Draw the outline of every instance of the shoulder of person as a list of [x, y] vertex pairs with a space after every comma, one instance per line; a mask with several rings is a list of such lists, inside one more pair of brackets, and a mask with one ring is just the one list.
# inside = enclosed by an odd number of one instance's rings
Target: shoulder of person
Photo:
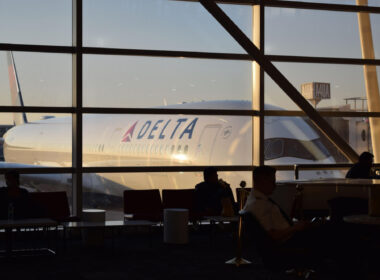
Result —
[[207, 185], [206, 182], [202, 182], [198, 183], [195, 187], [195, 190], [198, 190], [203, 188]]

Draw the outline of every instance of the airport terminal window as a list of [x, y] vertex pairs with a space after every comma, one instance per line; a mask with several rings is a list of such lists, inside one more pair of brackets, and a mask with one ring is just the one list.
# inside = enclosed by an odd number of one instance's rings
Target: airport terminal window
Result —
[[[234, 112], [236, 119], [256, 114], [252, 109], [252, 60], [200, 4], [185, 1], [151, 0], [147, 8], [138, 0], [121, 2], [123, 7], [135, 7], [137, 12], [130, 8], [126, 13], [136, 13], [131, 17], [126, 17], [122, 10], [104, 0], [95, 1], [83, 0], [83, 37], [77, 41], [84, 41], [84, 47], [101, 47], [101, 50], [72, 46], [73, 31], [77, 26], [72, 20], [71, 1], [63, 4], [58, 1], [37, 1], [52, 8], [51, 18], [58, 20], [47, 34], [40, 28], [29, 34], [23, 34], [38, 24], [31, 16], [44, 10], [36, 8], [24, 20], [15, 12], [18, 8], [9, 0], [0, 12], [0, 21], [12, 31], [0, 36], [0, 54], [13, 49], [19, 62], [19, 72], [26, 105], [40, 107], [35, 110], [42, 111], [44, 106], [57, 106], [52, 112], [55, 116], [59, 114], [78, 115], [69, 131], [87, 125], [85, 114], [109, 115], [110, 121], [105, 122], [105, 116], [99, 118], [99, 125], [106, 124], [90, 136], [85, 131], [76, 138], [67, 137], [77, 141], [78, 145], [73, 145], [72, 159], [75, 153], [93, 152], [93, 158], [111, 155], [117, 159], [118, 153], [126, 152], [131, 155], [147, 155], [140, 157], [137, 165], [149, 169], [152, 164], [163, 165], [158, 154], [163, 155], [187, 154], [186, 158], [196, 166], [216, 164], [236, 166], [236, 155], [245, 154], [241, 165], [252, 169], [252, 125], [251, 116], [243, 129], [223, 130], [237, 139], [234, 143], [248, 151], [244, 154], [230, 148], [227, 153], [218, 153], [222, 146], [219, 132], [209, 147], [198, 139], [199, 135], [208, 140], [213, 139], [214, 130], [192, 133], [191, 120], [198, 118], [197, 114], [189, 111], [162, 116], [155, 109], [203, 109], [207, 112], [199, 114], [206, 119], [228, 119], [228, 109], [247, 111], [243, 113]], [[368, 110], [366, 104], [361, 111], [352, 105], [337, 109], [345, 97], [356, 96], [366, 98], [363, 74], [365, 62], [361, 61], [360, 36], [351, 30], [357, 29], [357, 13], [320, 10], [296, 8], [285, 2], [280, 8], [260, 2], [265, 8], [265, 37], [265, 54], [274, 56], [289, 55], [314, 55], [309, 58], [301, 57], [271, 58], [275, 65], [297, 89], [301, 83], [315, 80], [330, 82], [333, 90], [331, 99], [322, 101], [315, 106], [319, 109], [328, 107], [332, 117], [345, 108], [348, 113]], [[292, 121], [285, 121], [290, 131], [272, 135], [263, 142], [265, 160], [273, 160], [286, 157], [295, 159], [289, 162], [273, 161], [267, 164], [284, 164], [289, 168], [296, 159], [312, 160], [315, 164], [328, 157], [338, 162], [327, 150], [324, 139], [302, 137], [302, 130], [294, 129]], [[119, 129], [131, 129], [134, 121], [150, 122], [150, 134], [155, 137], [151, 143], [143, 140], [128, 143], [107, 139], [109, 126], [118, 117], [135, 116], [136, 110], [139, 117], [131, 122], [124, 122]], [[296, 107], [290, 98], [265, 78], [265, 109], [284, 112], [264, 112], [264, 116], [285, 116], [294, 117], [294, 113], [285, 111]], [[252, 33], [252, 7], [244, 5], [220, 5], [224, 10], [249, 37]], [[0, 55], [0, 92], [9, 92], [8, 74], [4, 55]], [[371, 14], [375, 54], [379, 49], [379, 34], [378, 29], [380, 17], [377, 12]], [[364, 130], [358, 127], [356, 137], [367, 144], [360, 148], [370, 150], [370, 126]], [[172, 138], [172, 129], [164, 131], [163, 126], [170, 118], [171, 125], [187, 117], [188, 123], [178, 128], [176, 136]], [[115, 181], [115, 175], [111, 172], [102, 176], [94, 174], [93, 181], [128, 182], [124, 176]], [[113, 17], [104, 17], [104, 13], [113, 13], [113, 9], [118, 12], [116, 16], [123, 22], [131, 22], [114, 29]], [[76, 164], [73, 172], [85, 175], [87, 163], [85, 158], [81, 165]], [[2, 112], [8, 113], [6, 106], [12, 103], [9, 95], [5, 99], [2, 95]], [[329, 57], [336, 56], [341, 59], [336, 64], [325, 63], [322, 56]], [[194, 15], [188, 23], [172, 10]], [[218, 105], [227, 100], [243, 101], [226, 108]], [[215, 147], [212, 160], [202, 154], [203, 150], [211, 151], [210, 147]], [[21, 23], [16, 26], [10, 26], [9, 17], [15, 17]], [[72, 61], [83, 56], [83, 70]], [[168, 25], [162, 13], [169, 15], [169, 22], [178, 22], [178, 26]], [[220, 109], [218, 117], [211, 117], [209, 109]], [[100, 9], [91, 9], [92, 5], [107, 5], [107, 11]], [[140, 36], [139, 29], [146, 30], [155, 36]], [[311, 26], [311, 31], [299, 32], [304, 26], [301, 22]], [[204, 26], [189, 37], [187, 31], [197, 27]], [[152, 133], [152, 128], [162, 119], [161, 127]], [[192, 172], [184, 172], [183, 180], [189, 182], [187, 176], [192, 176]], [[152, 16], [148, 22], [140, 21], [150, 12]], [[127, 175], [132, 175], [129, 166], [123, 166]], [[42, 66], [52, 64], [57, 71], [47, 71], [52, 68]], [[118, 162], [111, 157], [107, 157], [111, 165]], [[77, 82], [74, 72], [83, 74]], [[37, 93], [45, 97], [41, 100], [33, 97]], [[77, 94], [82, 103], [71, 99]], [[60, 17], [53, 17], [53, 10], [57, 10]], [[204, 125], [203, 119], [196, 124], [198, 128]], [[38, 162], [50, 163], [52, 155], [47, 159]], [[118, 31], [132, 36], [117, 36]], [[141, 132], [140, 128], [135, 130], [134, 138]], [[196, 159], [205, 156], [203, 161], [193, 160], [192, 155]], [[140, 171], [142, 181], [148, 177]], [[285, 25], [294, 27], [283, 32]], [[327, 0], [306, 0], [310, 2], [322, 2]], [[98, 133], [101, 138], [93, 145]], [[22, 57], [29, 57], [30, 61], [22, 61]], [[63, 149], [62, 143], [53, 143]], [[370, 1], [370, 5], [379, 5], [374, 1]], [[243, 140], [242, 131], [248, 135]], [[83, 190], [89, 186], [83, 182]], [[189, 152], [190, 142], [194, 149]], [[343, 0], [353, 5], [354, 1]], [[350, 58], [359, 58], [352, 63]], [[44, 61], [40, 66], [36, 60]], [[279, 105], [268, 109], [268, 105]], [[28, 28], [28, 21], [34, 22]], [[51, 30], [65, 31], [55, 33]], [[133, 160], [126, 163], [133, 165]], [[176, 180], [169, 180], [174, 185]], [[312, 22], [315, 17], [317, 25]], [[37, 72], [42, 75], [34, 77]], [[356, 117], [362, 114], [351, 114]], [[205, 53], [190, 53], [201, 51]]]

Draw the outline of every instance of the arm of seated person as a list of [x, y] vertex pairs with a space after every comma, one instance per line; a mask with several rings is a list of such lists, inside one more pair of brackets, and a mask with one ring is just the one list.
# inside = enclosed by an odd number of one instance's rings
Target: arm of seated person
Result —
[[274, 240], [278, 242], [283, 242], [287, 240], [293, 236], [296, 232], [304, 230], [310, 227], [311, 225], [309, 222], [305, 221], [300, 221], [298, 222], [292, 226], [289, 226], [289, 227], [285, 229], [277, 230], [272, 229], [268, 231], [268, 233], [271, 237]]

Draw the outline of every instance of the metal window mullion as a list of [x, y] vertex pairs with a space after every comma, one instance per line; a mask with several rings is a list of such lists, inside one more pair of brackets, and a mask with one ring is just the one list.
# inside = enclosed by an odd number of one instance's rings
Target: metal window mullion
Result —
[[[361, 12], [380, 13], [380, 7], [374, 6], [360, 6], [345, 4], [334, 4], [324, 3], [310, 2], [296, 1], [274, 0], [266, 0], [262, 2], [266, 7], [287, 8], [306, 9], [319, 10], [332, 11], [345, 12]], [[259, 4], [262, 0], [217, 0], [216, 3], [221, 4], [249, 5], [255, 5]], [[175, 0], [182, 2], [201, 2], [198, 0]]]
[[278, 0], [265, 0], [263, 4], [267, 7], [286, 8], [306, 9], [317, 10], [331, 11], [342, 12], [363, 12], [376, 13], [380, 13], [380, 7], [372, 6], [362, 6], [343, 4], [318, 3], [312, 2], [292, 1]]
[[73, 24], [72, 28], [73, 32], [73, 46], [75, 46], [75, 52], [72, 59], [73, 65], [73, 80], [72, 78], [73, 88], [72, 93], [73, 95], [72, 100], [75, 111], [72, 118], [72, 165], [74, 169], [73, 178], [73, 205], [74, 214], [81, 217], [82, 213], [83, 205], [82, 171], [83, 169], [82, 148], [83, 138], [82, 131], [83, 121], [82, 102], [83, 66], [83, 54], [82, 50], [83, 40], [82, 32], [83, 24], [83, 4], [82, 0], [72, 0], [73, 17], [72, 18]]
[[0, 174], [4, 173], [8, 170], [16, 170], [21, 174], [67, 174], [71, 173], [75, 170], [74, 169], [70, 167], [37, 167], [39, 168], [33, 167], [8, 167], [4, 168], [0, 168]]
[[94, 114], [160, 114], [175, 115], [179, 114], [188, 115], [223, 115], [230, 116], [228, 115], [245, 116], [250, 116], [259, 114], [254, 110], [240, 110], [218, 109], [183, 109], [151, 108], [91, 108], [87, 107], [82, 109], [83, 113]]
[[[207, 166], [197, 166], [192, 166], [124, 166], [104, 167], [105, 166], [98, 167], [83, 167], [83, 173], [134, 173], [157, 172], [202, 172]], [[253, 170], [253, 166], [249, 165], [224, 165], [222, 166], [214, 166], [220, 171], [249, 171]]]
[[0, 112], [3, 113], [21, 112], [30, 113], [73, 113], [75, 112], [74, 108], [70, 107], [52, 107], [32, 106], [0, 106]]
[[301, 63], [316, 63], [327, 64], [358, 65], [380, 65], [380, 59], [373, 59], [351, 58], [328, 57], [297, 56], [282, 55], [265, 55], [270, 61], [275, 62]]
[[[132, 49], [99, 48], [94, 47], [82, 47], [82, 54], [105, 55], [139, 56], [150, 57], [161, 57], [184, 58], [209, 59], [229, 60], [246, 61], [252, 61], [252, 57], [246, 54], [230, 53], [193, 52], [189, 51], [148, 50]], [[364, 59], [360, 58], [328, 57], [300, 56], [283, 55], [269, 54], [265, 56], [273, 62], [305, 63], [343, 64], [354, 65], [380, 65], [380, 59]], [[15, 51], [30, 52], [53, 53], [63, 53], [72, 54], [76, 52], [76, 47], [54, 46], [33, 45], [13, 44], [6, 44], [0, 43], [0, 51]]]
[[[323, 117], [355, 117], [357, 118], [362, 117], [373, 118], [379, 118], [380, 116], [380, 112], [370, 112], [338, 111], [318, 111], [319, 114]], [[303, 111], [297, 111], [291, 110], [287, 111], [283, 110], [265, 110], [264, 115], [266, 116], [270, 116], [291, 117], [307, 117], [307, 114]]]
[[[264, 109], [264, 72], [261, 66], [257, 62], [253, 61], [252, 63], [253, 71], [253, 83], [252, 110], [258, 111], [258, 115], [252, 117], [252, 166], [260, 166], [264, 164]], [[264, 15], [265, 15], [264, 8], [260, 0], [260, 4], [252, 7], [253, 18], [252, 25], [252, 38], [253, 42], [259, 49], [262, 54], [264, 54], [264, 37], [265, 33], [264, 22], [265, 24]]]

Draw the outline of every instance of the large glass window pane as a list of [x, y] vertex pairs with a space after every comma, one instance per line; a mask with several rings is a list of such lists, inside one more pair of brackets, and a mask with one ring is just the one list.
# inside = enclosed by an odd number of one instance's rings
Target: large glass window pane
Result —
[[[347, 159], [335, 146], [308, 118], [294, 117], [283, 117], [269, 116], [265, 118], [265, 130], [264, 153], [266, 164], [275, 165], [302, 164], [318, 164], [349, 163]], [[370, 123], [368, 118], [341, 117], [326, 117], [325, 119], [340, 136], [359, 154], [365, 151], [372, 152], [371, 128]], [[307, 179], [331, 177], [341, 177], [338, 171], [305, 171], [302, 178]], [[378, 127], [374, 127], [372, 131], [377, 131]]]
[[[316, 106], [317, 110], [356, 111], [368, 111], [367, 106], [365, 81], [363, 71], [363, 66], [357, 65], [314, 64], [298, 63], [275, 63], [275, 65], [298, 90], [302, 93], [302, 84], [315, 82], [330, 83], [330, 98], [324, 99], [311, 99], [309, 100], [314, 107], [314, 100], [318, 101]], [[276, 109], [299, 110], [298, 106], [294, 104], [291, 100], [267, 74], [265, 80], [265, 101], [269, 109]], [[380, 76], [380, 67], [376, 67], [378, 79]], [[270, 104], [278, 108], [271, 108]]]
[[2, 113], [0, 119], [8, 130], [3, 136], [3, 156], [6, 163], [17, 163], [13, 167], [41, 166], [46, 167], [70, 167], [72, 164], [72, 121], [71, 116], [66, 116], [62, 114], [26, 114], [27, 123], [17, 125], [10, 127], [9, 125], [15, 117], [23, 119], [22, 113], [16, 113], [12, 114]]
[[[276, 8], [266, 8], [265, 19], [266, 23], [265, 42], [265, 54], [288, 55], [313, 56], [362, 58], [357, 15], [356, 13], [311, 10]], [[380, 32], [378, 32], [378, 28], [380, 16], [376, 14], [371, 14], [372, 34], [377, 57], [379, 55], [380, 47], [378, 43], [380, 40]]]
[[85, 114], [83, 120], [83, 161], [85, 166], [161, 166], [192, 165], [251, 165], [251, 129], [252, 123], [250, 117], [220, 116], [164, 115], [91, 115]]
[[[247, 61], [214, 60], [208, 59], [192, 59], [145, 57], [85, 55], [84, 60], [84, 106], [107, 107], [153, 107], [188, 103], [180, 106], [189, 106], [195, 108], [215, 108], [212, 104], [204, 101], [227, 100], [251, 100], [252, 93], [251, 62]], [[230, 109], [250, 109], [250, 105], [243, 107], [229, 104]], [[223, 109], [226, 104], [220, 104], [217, 108]], [[198, 105], [192, 104], [197, 101]]]
[[[196, 184], [203, 181], [203, 172], [154, 172], [147, 173], [143, 172], [141, 173], [87, 173], [83, 175], [83, 208], [101, 208], [106, 210], [106, 216], [107, 220], [118, 220], [123, 219], [123, 191], [129, 189], [157, 189], [161, 190], [166, 189], [193, 189]], [[251, 172], [233, 172], [218, 172], [219, 177], [229, 183], [236, 199], [236, 190], [242, 180], [246, 181], [248, 187], [252, 186]]]
[[[11, 52], [5, 51], [0, 51], [0, 104], [5, 105], [19, 105], [18, 101], [18, 97], [15, 90], [10, 90], [16, 88], [17, 84], [13, 69], [16, 69], [22, 98], [25, 106], [72, 106], [72, 54], [66, 54], [37, 53], [17, 52], [13, 52], [13, 64], [11, 58]], [[11, 91], [16, 97], [16, 101], [12, 101], [12, 96]]]
[[269, 165], [309, 164], [324, 164], [337, 162], [332, 155], [332, 153], [326, 145], [315, 127], [306, 118], [294, 117], [281, 117], [269, 116], [265, 118], [264, 128], [265, 132], [264, 137], [264, 155], [265, 163]]
[[[309, 2], [318, 3], [335, 4], [339, 4], [352, 5], [356, 5], [356, 1], [354, 0], [297, 0], [300, 2]], [[368, 0], [368, 5], [371, 6], [379, 6], [380, 4], [377, 0]]]
[[[158, 0], [147, 0], [143, 1], [135, 0], [113, 0], [109, 1], [97, 0], [86, 0], [84, 4], [84, 46], [140, 49], [174, 50], [215, 52], [244, 52], [236, 42], [206, 10], [201, 4], [194, 2], [189, 2]], [[251, 9], [244, 6], [223, 6], [227, 12], [247, 34], [251, 34]]]
[[0, 43], [51, 45], [72, 45], [72, 0], [67, 0], [0, 0]]

